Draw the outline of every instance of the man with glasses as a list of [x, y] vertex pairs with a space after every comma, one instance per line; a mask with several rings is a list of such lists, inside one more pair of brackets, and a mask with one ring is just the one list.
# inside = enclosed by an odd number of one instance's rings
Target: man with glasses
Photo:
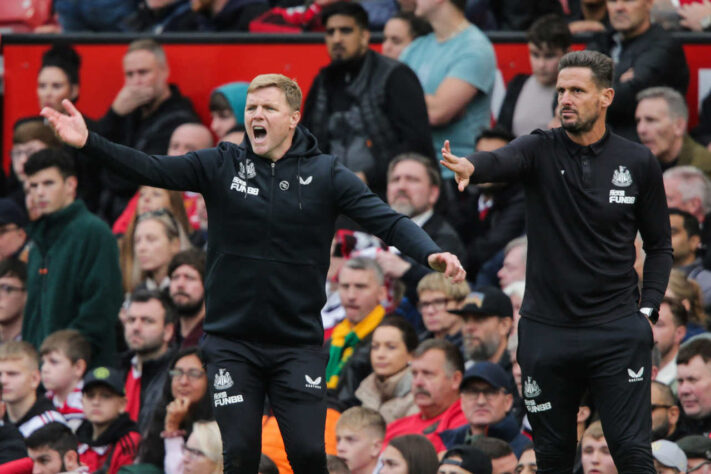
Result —
[[485, 361], [477, 363], [465, 372], [460, 387], [461, 406], [467, 420], [468, 424], [461, 427], [441, 432], [435, 440], [434, 445], [438, 452], [462, 444], [471, 444], [477, 439], [485, 436], [499, 439], [508, 443], [518, 458], [524, 449], [531, 441], [520, 432], [518, 423], [510, 412], [513, 405], [513, 398], [510, 381], [504, 370], [497, 364]]
[[439, 273], [430, 273], [421, 279], [417, 286], [418, 300], [418, 309], [427, 332], [420, 333], [420, 340], [433, 339], [445, 339], [456, 345], [459, 349], [463, 350], [462, 328], [463, 322], [461, 317], [448, 311], [458, 309], [469, 292], [469, 285], [465, 282], [454, 283]]
[[21, 335], [23, 316], [27, 295], [25, 286], [27, 278], [27, 268], [25, 263], [15, 259], [7, 259], [0, 261], [0, 344], [11, 341], [16, 341], [21, 340]]
[[711, 440], [708, 436], [694, 435], [683, 437], [676, 444], [683, 450], [687, 458], [687, 474], [711, 474]]
[[653, 380], [651, 386], [652, 430], [652, 440], [663, 439], [675, 441], [687, 434], [680, 423], [680, 409], [677, 404], [677, 400], [669, 386], [657, 380]]

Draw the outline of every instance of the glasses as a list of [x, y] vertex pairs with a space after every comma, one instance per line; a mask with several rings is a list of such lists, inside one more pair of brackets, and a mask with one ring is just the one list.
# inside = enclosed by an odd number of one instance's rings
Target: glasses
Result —
[[186, 376], [193, 380], [198, 380], [204, 378], [205, 371], [198, 369], [190, 369], [186, 371], [179, 369], [172, 369], [167, 373], [173, 378], [180, 378]]
[[653, 411], [660, 408], [668, 409], [672, 407], [671, 405], [652, 404], [651, 407], [651, 411]]
[[452, 299], [444, 298], [435, 299], [430, 301], [420, 301], [417, 306], [418, 310], [422, 311], [423, 310], [431, 307], [435, 310], [440, 310], [445, 309], [446, 305]]
[[504, 393], [502, 388], [486, 387], [488, 388], [467, 388], [461, 391], [461, 395], [471, 397], [477, 400], [482, 393], [487, 401], [492, 401], [498, 395]]
[[698, 470], [704, 466], [709, 465], [711, 465], [711, 461], [705, 461], [692, 468], [690, 468], [685, 472], [690, 473], [691, 473]]
[[0, 284], [0, 293], [2, 294], [9, 295], [13, 293], [14, 292], [20, 292], [25, 291], [25, 287], [19, 287], [6, 284]]
[[182, 451], [183, 455], [194, 458], [198, 458], [207, 457], [207, 455], [202, 451], [198, 449], [190, 447], [184, 444], [182, 447]]

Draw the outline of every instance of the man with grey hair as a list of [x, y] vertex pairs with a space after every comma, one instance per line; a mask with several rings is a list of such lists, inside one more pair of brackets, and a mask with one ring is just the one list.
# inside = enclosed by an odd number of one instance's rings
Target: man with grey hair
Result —
[[711, 180], [699, 169], [693, 166], [686, 165], [672, 167], [664, 172], [663, 178], [668, 208], [677, 208], [690, 213], [695, 217], [703, 224], [706, 216], [711, 210]]
[[659, 161], [663, 171], [676, 166], [691, 165], [704, 171], [707, 175], [711, 175], [711, 151], [694, 141], [687, 132], [688, 118], [688, 109], [684, 97], [677, 91], [669, 87], [653, 87], [644, 90], [637, 94], [637, 106], [635, 114], [637, 133], [642, 144], [649, 148]]
[[[476, 182], [522, 182], [526, 193], [528, 250], [525, 294], [520, 312], [518, 360], [522, 370], [524, 404], [532, 427], [539, 472], [572, 472], [577, 441], [576, 415], [583, 392], [589, 390], [598, 409], [613, 458], [621, 473], [650, 473], [654, 471], [650, 443], [650, 400], [652, 332], [648, 324], [656, 322], [672, 265], [671, 233], [660, 165], [648, 149], [611, 132], [606, 125], [607, 111], [615, 96], [612, 59], [598, 52], [582, 51], [565, 54], [559, 64], [557, 89], [561, 128], [545, 131], [538, 130], [492, 152], [478, 152], [465, 159], [451, 155], [447, 141], [443, 149], [444, 164], [454, 171], [461, 191], [468, 185], [471, 177]], [[635, 253], [634, 242], [638, 229], [642, 237], [646, 254], [641, 295], [634, 267]]]
[[526, 235], [512, 240], [508, 243], [504, 249], [504, 257], [502, 266], [497, 275], [499, 279], [500, 288], [505, 288], [514, 282], [525, 280], [526, 272], [526, 266], [528, 242]]

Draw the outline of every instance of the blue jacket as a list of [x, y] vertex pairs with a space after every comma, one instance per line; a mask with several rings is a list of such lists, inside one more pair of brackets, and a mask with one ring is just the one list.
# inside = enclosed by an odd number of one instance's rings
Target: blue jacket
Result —
[[[515, 419], [512, 414], [508, 414], [504, 419], [497, 423], [489, 426], [485, 436], [499, 439], [508, 442], [518, 459], [526, 446], [531, 443], [531, 440], [522, 434]], [[464, 444], [470, 429], [470, 425], [466, 425], [453, 429], [444, 431], [439, 434], [441, 440], [447, 449], [449, 449], [457, 445]]]

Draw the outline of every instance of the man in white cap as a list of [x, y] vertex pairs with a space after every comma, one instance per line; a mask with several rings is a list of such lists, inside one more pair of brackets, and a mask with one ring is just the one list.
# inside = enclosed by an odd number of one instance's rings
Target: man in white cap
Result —
[[663, 439], [652, 442], [652, 452], [654, 459], [655, 468], [658, 474], [685, 474], [687, 471], [687, 458], [684, 452], [676, 443]]

